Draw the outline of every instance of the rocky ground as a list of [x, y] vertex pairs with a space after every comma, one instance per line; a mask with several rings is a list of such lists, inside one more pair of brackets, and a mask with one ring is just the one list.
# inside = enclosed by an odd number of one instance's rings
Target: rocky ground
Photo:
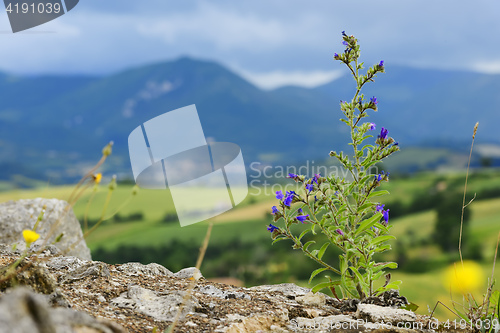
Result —
[[[120, 265], [110, 265], [88, 259], [86, 249], [82, 249], [82, 254], [64, 255], [64, 247], [51, 245], [42, 247], [33, 244], [31, 250], [42, 249], [40, 254], [27, 257], [20, 263], [14, 278], [0, 280], [0, 333], [34, 332], [89, 333], [154, 332], [162, 332], [172, 323], [184, 299], [188, 300], [174, 332], [403, 332], [430, 332], [429, 319], [399, 308], [407, 300], [394, 292], [390, 292], [361, 304], [355, 300], [340, 301], [321, 293], [312, 294], [309, 289], [290, 284], [268, 285], [246, 288], [207, 281], [197, 269], [189, 267], [174, 274], [161, 265], [132, 263]], [[0, 267], [6, 267], [20, 257], [22, 247], [12, 252], [12, 244], [0, 245]], [[0, 205], [0, 228], [7, 228], [2, 223], [2, 205]], [[194, 285], [193, 291], [186, 297], [190, 284]], [[40, 205], [44, 202], [35, 202], [31, 205]], [[38, 213], [35, 207], [30, 215]], [[435, 322], [431, 322], [430, 328], [435, 328]]]

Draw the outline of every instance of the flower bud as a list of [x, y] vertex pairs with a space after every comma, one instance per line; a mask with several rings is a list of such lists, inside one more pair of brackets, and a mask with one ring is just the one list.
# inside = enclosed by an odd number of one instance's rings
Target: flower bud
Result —
[[112, 179], [108, 186], [109, 190], [112, 191], [115, 189], [116, 189], [117, 184], [116, 181], [116, 175], [113, 175]]
[[104, 156], [108, 157], [107, 156], [111, 155], [112, 151], [113, 141], [111, 141], [103, 148], [102, 152], [103, 156]]

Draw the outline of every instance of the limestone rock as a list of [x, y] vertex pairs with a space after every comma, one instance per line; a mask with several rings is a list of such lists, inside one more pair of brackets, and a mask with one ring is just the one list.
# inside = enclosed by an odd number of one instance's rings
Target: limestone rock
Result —
[[164, 267], [160, 265], [155, 263], [151, 263], [147, 265], [135, 262], [128, 263], [118, 266], [117, 270], [125, 274], [136, 276], [142, 275], [155, 276], [172, 276], [174, 275], [171, 271]]
[[357, 318], [372, 322], [379, 323], [389, 323], [393, 325], [397, 325], [398, 323], [413, 322], [416, 320], [416, 316], [413, 312], [406, 310], [402, 309], [398, 309], [370, 304], [364, 304], [360, 303], [362, 304], [358, 304], [358, 309], [356, 315]]
[[208, 286], [201, 286], [196, 288], [194, 292], [202, 293], [210, 296], [219, 298], [224, 299], [244, 299], [251, 300], [251, 296], [245, 293], [236, 291], [224, 291], [220, 289], [210, 285], [206, 285]]
[[[152, 290], [133, 285], [128, 287], [127, 291], [111, 301], [111, 305], [123, 308], [128, 308], [149, 316], [159, 321], [172, 321], [175, 317], [180, 306], [183, 302], [185, 292], [179, 291], [172, 291], [166, 294], [159, 294]], [[195, 306], [199, 308], [199, 303], [192, 295], [183, 310], [183, 317], [188, 313], [193, 311]]]
[[[182, 313], [174, 331], [194, 333], [208, 332], [229, 333], [257, 332], [294, 333], [360, 332], [427, 333], [433, 330], [414, 329], [428, 320], [408, 311], [389, 306], [380, 306], [349, 300], [339, 301], [319, 292], [313, 294], [310, 289], [291, 284], [268, 285], [244, 288], [207, 281], [196, 268], [187, 268], [174, 274], [161, 265], [133, 263], [114, 265], [71, 257], [51, 256], [49, 252], [39, 257], [33, 255], [24, 259], [16, 276], [17, 281], [32, 287], [44, 295], [35, 295], [36, 301], [44, 306], [37, 312], [45, 321], [39, 324], [27, 305], [14, 306], [9, 310], [2, 306], [3, 296], [8, 298], [9, 288], [0, 299], [0, 327], [5, 327], [8, 332], [17, 332], [10, 323], [15, 322], [22, 328], [24, 323], [56, 327], [56, 331], [49, 331], [29, 326], [26, 331], [38, 332], [118, 332], [151, 333], [154, 327], [161, 333], [172, 324], [185, 300]], [[0, 267], [17, 260], [19, 255], [0, 247]], [[383, 302], [389, 304], [401, 297], [392, 292], [383, 297]], [[185, 296], [194, 280], [195, 285], [191, 295]], [[402, 327], [397, 323], [410, 324]]]
[[36, 198], [38, 199], [11, 201], [0, 204], [0, 244], [10, 245], [17, 243], [20, 251], [24, 249], [25, 245], [22, 233], [23, 229], [32, 229], [34, 226], [41, 211], [45, 208], [45, 214], [37, 229], [41, 237], [32, 245], [34, 246], [43, 244], [48, 245], [52, 243], [58, 235], [63, 234], [62, 240], [54, 245], [64, 254], [77, 257], [86, 260], [91, 260], [90, 250], [86, 245], [80, 225], [74, 214], [72, 209], [67, 202], [56, 199], [48, 199]]
[[123, 333], [127, 332], [124, 328], [117, 324], [104, 319], [96, 319], [85, 313], [63, 308], [51, 308], [47, 303], [44, 297], [33, 292], [27, 288], [19, 287], [3, 295], [0, 299], [0, 333], [30, 333], [34, 332], [49, 333], [70, 333], [85, 332], [108, 333]]
[[298, 296], [303, 296], [310, 292], [310, 289], [306, 288], [300, 287], [292, 283], [281, 283], [283, 284], [269, 285], [265, 285], [257, 286], [249, 288], [249, 290], [257, 291], [270, 292], [280, 292], [287, 296], [294, 298]]
[[310, 292], [305, 295], [296, 297], [296, 299], [299, 303], [307, 305], [322, 306], [326, 304], [326, 295], [321, 293], [314, 293]]
[[189, 268], [185, 268], [174, 274], [175, 277], [185, 279], [193, 278], [197, 280], [198, 280], [203, 277], [200, 271], [195, 267], [191, 267]]

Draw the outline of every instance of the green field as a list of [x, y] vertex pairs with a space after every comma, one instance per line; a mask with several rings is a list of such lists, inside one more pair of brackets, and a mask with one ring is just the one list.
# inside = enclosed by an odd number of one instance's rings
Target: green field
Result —
[[[158, 247], [177, 241], [182, 243], [201, 244], [207, 229], [207, 222], [198, 223], [190, 226], [180, 227], [178, 222], [166, 223], [162, 221], [166, 214], [176, 213], [169, 191], [140, 190], [138, 195], [127, 201], [131, 194], [131, 185], [119, 186], [113, 193], [110, 205], [104, 216], [108, 217], [119, 207], [126, 203], [119, 212], [121, 216], [139, 213], [143, 214], [141, 220], [122, 222], [105, 221], [87, 240], [89, 246], [93, 251], [99, 248], [112, 251], [121, 246]], [[449, 263], [449, 255], [443, 254], [430, 238], [436, 222], [436, 214], [432, 209], [392, 219], [390, 223], [394, 226], [391, 232], [399, 239], [392, 244], [394, 249], [388, 259], [395, 259], [403, 246], [408, 249], [407, 258], [431, 261], [442, 262], [439, 267], [419, 274], [395, 270], [392, 277], [403, 281], [401, 293], [420, 306], [418, 313], [427, 314], [427, 305], [433, 307], [438, 300], [450, 306], [450, 296], [443, 282], [443, 271]], [[245, 244], [268, 244], [272, 241], [266, 227], [271, 221], [269, 213], [276, 202], [272, 195], [249, 196], [237, 208], [212, 219], [214, 223], [210, 246], [222, 247], [236, 239]], [[491, 274], [491, 263], [498, 233], [500, 229], [500, 198], [484, 199], [478, 197], [469, 207], [472, 212], [468, 236], [481, 244], [485, 261], [481, 263], [484, 273], [484, 289], [486, 284], [486, 277]], [[427, 173], [423, 173], [414, 177], [395, 179], [383, 186], [391, 191], [391, 195], [384, 199], [388, 206], [396, 198], [401, 201], [409, 202], [415, 198], [415, 193], [424, 194], [437, 188], [446, 191], [452, 191], [463, 187], [464, 174], [460, 173], [442, 175]], [[42, 187], [31, 190], [13, 190], [6, 192], [0, 192], [0, 202], [39, 197], [68, 199], [73, 187], [66, 187]], [[469, 187], [471, 195], [482, 190], [500, 188], [500, 177], [496, 171], [490, 171], [471, 175]], [[97, 219], [102, 213], [103, 204], [107, 194], [107, 186], [102, 186], [90, 206], [88, 219]], [[82, 220], [92, 190], [88, 190], [74, 206], [75, 215]], [[268, 274], [285, 269], [286, 264], [271, 260], [259, 268]], [[453, 315], [442, 307], [438, 307], [437, 314], [441, 319], [448, 318], [453, 319]], [[308, 283], [291, 277], [279, 282], [293, 281], [304, 286]], [[496, 266], [495, 277], [500, 277], [500, 263]], [[460, 295], [454, 295], [454, 300], [461, 301]]]

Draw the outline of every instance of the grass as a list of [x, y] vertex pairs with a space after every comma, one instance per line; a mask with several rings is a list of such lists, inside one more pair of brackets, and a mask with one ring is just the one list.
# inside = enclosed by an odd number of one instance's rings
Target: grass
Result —
[[[452, 304], [450, 294], [444, 282], [444, 272], [446, 268], [421, 274], [411, 274], [395, 271], [392, 273], [393, 279], [404, 281], [400, 288], [401, 294], [405, 296], [411, 301], [419, 305], [419, 309], [415, 312], [425, 315], [430, 314], [427, 307], [434, 308], [437, 301], [441, 301], [452, 309]], [[480, 301], [482, 298], [482, 293], [487, 289], [487, 276], [491, 276], [492, 262], [488, 263], [486, 262], [481, 264], [484, 277], [484, 282], [478, 292], [474, 293], [476, 300]], [[436, 317], [441, 320], [456, 319], [455, 315], [442, 306], [438, 306], [436, 310]], [[453, 300], [460, 302], [462, 301], [462, 295], [458, 294], [453, 294]], [[500, 268], [498, 264], [495, 269], [495, 276], [500, 277]]]

